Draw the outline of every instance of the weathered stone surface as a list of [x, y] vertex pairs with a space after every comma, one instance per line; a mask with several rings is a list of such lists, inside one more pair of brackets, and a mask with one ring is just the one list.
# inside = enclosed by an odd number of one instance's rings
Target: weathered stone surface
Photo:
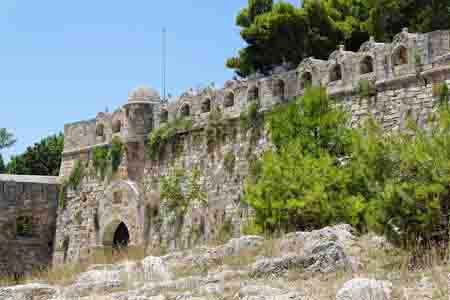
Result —
[[66, 298], [75, 297], [79, 297], [88, 296], [94, 294], [107, 294], [117, 288], [122, 287], [125, 283], [126, 279], [120, 271], [116, 270], [92, 270], [86, 272], [79, 275], [75, 283], [63, 289], [61, 295]]
[[306, 299], [300, 293], [296, 292], [282, 290], [280, 289], [272, 288], [260, 285], [249, 285], [240, 289], [237, 295], [238, 299], [247, 300], [268, 300], [272, 299], [289, 300], [301, 300]]
[[345, 283], [343, 287], [339, 290], [336, 296], [336, 300], [391, 300], [392, 283], [385, 281], [380, 281], [371, 279], [363, 278], [356, 278]]
[[150, 256], [145, 258], [142, 262], [143, 271], [145, 280], [150, 281], [164, 281], [171, 280], [173, 277], [166, 263], [159, 257]]
[[0, 299], [5, 300], [46, 300], [50, 299], [57, 294], [58, 290], [56, 287], [51, 286], [43, 284], [27, 284], [25, 285], [21, 285], [12, 287], [0, 288]]
[[277, 258], [266, 258], [258, 261], [253, 264], [252, 268], [251, 275], [255, 277], [280, 276], [290, 269], [297, 268], [303, 268], [306, 261], [303, 256], [290, 255], [285, 256]]

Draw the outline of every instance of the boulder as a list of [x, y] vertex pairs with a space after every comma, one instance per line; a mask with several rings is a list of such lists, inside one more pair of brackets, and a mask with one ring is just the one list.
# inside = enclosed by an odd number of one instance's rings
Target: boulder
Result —
[[63, 289], [62, 296], [67, 298], [70, 297], [81, 297], [90, 295], [95, 294], [105, 294], [117, 288], [122, 287], [125, 283], [124, 278], [121, 271], [115, 270], [96, 270], [94, 269], [80, 274], [74, 284], [73, 284], [68, 287]]
[[336, 270], [351, 267], [351, 262], [349, 258], [346, 254], [344, 250], [343, 246], [336, 242], [319, 240], [316, 244], [312, 245], [311, 248], [305, 250], [306, 253], [304, 263], [304, 267], [306, 271], [313, 272], [328, 273], [338, 271]]
[[0, 288], [0, 299], [5, 300], [47, 300], [53, 298], [58, 292], [57, 288], [49, 285], [41, 284], [27, 284], [23, 285], [14, 286], [10, 287]]
[[251, 274], [255, 277], [280, 276], [290, 269], [297, 268], [314, 273], [328, 273], [351, 267], [351, 262], [341, 245], [330, 241], [320, 241], [313, 246], [302, 255], [290, 254], [275, 258], [264, 258], [259, 260], [253, 264]]
[[391, 300], [392, 283], [387, 281], [380, 281], [371, 279], [363, 278], [356, 278], [345, 283], [343, 287], [339, 290], [336, 296], [336, 300]]
[[304, 257], [300, 256], [292, 255], [276, 258], [266, 258], [256, 261], [252, 266], [251, 276], [254, 277], [280, 276], [290, 269], [295, 268], [303, 268], [305, 260]]
[[319, 230], [315, 230], [310, 232], [299, 232], [291, 233], [287, 235], [281, 240], [280, 245], [280, 252], [285, 254], [294, 252], [298, 254], [302, 251], [313, 248], [316, 243], [321, 242], [327, 241], [331, 241], [335, 242], [345, 248], [348, 245], [354, 242], [355, 238], [356, 230], [348, 224], [342, 224], [340, 225], [330, 226]]
[[144, 276], [145, 281], [164, 281], [173, 279], [173, 275], [170, 271], [168, 265], [164, 262], [162, 258], [158, 257], [150, 256], [142, 260], [142, 265]]

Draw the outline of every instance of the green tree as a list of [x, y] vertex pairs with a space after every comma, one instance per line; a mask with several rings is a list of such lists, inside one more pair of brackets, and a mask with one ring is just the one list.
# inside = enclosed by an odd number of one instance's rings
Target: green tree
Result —
[[236, 73], [241, 76], [246, 76], [257, 71], [266, 73], [274, 66], [287, 62], [298, 64], [302, 59], [313, 55], [318, 58], [323, 58], [327, 57], [343, 37], [334, 22], [329, 17], [329, 7], [320, 1], [310, 0], [305, 2], [304, 7], [300, 8], [283, 1], [273, 4], [269, 1], [249, 1], [249, 6], [239, 12], [236, 23], [241, 29], [241, 36], [248, 45], [244, 48], [239, 50], [239, 55], [228, 60], [226, 64], [229, 68], [235, 69]]
[[6, 128], [0, 128], [0, 150], [11, 146], [17, 141], [14, 139], [14, 135], [12, 133], [8, 132]]
[[373, 198], [371, 210], [375, 227], [380, 231], [388, 233], [404, 245], [442, 245], [447, 249], [449, 241], [450, 181], [450, 112], [446, 107], [439, 110], [437, 120], [428, 125], [428, 129], [424, 129], [411, 122], [409, 130], [397, 134], [393, 137], [378, 136], [378, 140], [389, 140], [389, 152], [385, 153], [388, 169], [385, 173], [384, 186], [379, 196]]
[[381, 41], [390, 42], [394, 35], [400, 32], [404, 27], [408, 27], [411, 32], [428, 32], [441, 29], [448, 29], [450, 26], [450, 15], [449, 11], [450, 3], [448, 0], [426, 0], [422, 1], [410, 0], [378, 0], [376, 1], [368, 1], [371, 6], [369, 17], [365, 25], [366, 30], [377, 39]]
[[247, 182], [245, 190], [245, 199], [255, 210], [256, 214], [255, 219], [256, 225], [269, 231], [284, 229], [304, 229], [319, 228], [333, 223], [346, 222], [358, 226], [362, 226], [366, 204], [364, 198], [352, 192], [351, 172], [341, 161], [348, 155], [351, 139], [351, 130], [348, 126], [348, 115], [330, 100], [323, 89], [308, 89], [304, 96], [291, 103], [279, 107], [267, 117], [271, 139], [275, 146], [275, 150], [269, 150], [263, 155], [260, 174]]
[[64, 142], [63, 133], [51, 136], [50, 136], [43, 139], [39, 142], [30, 147], [22, 154], [17, 156], [13, 156], [7, 166], [8, 173], [14, 174], [37, 175], [57, 176], [59, 172]]
[[0, 153], [0, 174], [3, 173], [5, 173], [6, 169], [2, 155]]

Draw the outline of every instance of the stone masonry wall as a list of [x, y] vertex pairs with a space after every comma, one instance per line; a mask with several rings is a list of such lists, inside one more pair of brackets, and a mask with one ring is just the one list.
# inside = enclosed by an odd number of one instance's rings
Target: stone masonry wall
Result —
[[[56, 214], [58, 202], [58, 186], [57, 177], [0, 175], [0, 274], [20, 275], [31, 271], [37, 268], [47, 266], [51, 261], [53, 248], [54, 236], [56, 228]], [[28, 228], [23, 228], [22, 223], [29, 223]]]
[[[120, 223], [125, 223], [130, 235], [130, 245], [150, 249], [157, 247], [181, 248], [214, 239], [224, 226], [230, 226], [233, 234], [240, 235], [249, 210], [242, 201], [243, 185], [251, 162], [271, 145], [265, 132], [255, 141], [239, 129], [239, 116], [248, 106], [251, 101], [258, 101], [261, 111], [268, 111], [276, 104], [283, 103], [303, 94], [306, 87], [312, 85], [325, 87], [329, 95], [333, 97], [351, 113], [353, 126], [357, 126], [369, 115], [373, 115], [387, 131], [403, 129], [407, 117], [413, 117], [419, 124], [423, 124], [437, 99], [439, 87], [444, 81], [450, 84], [450, 31], [439, 31], [425, 34], [409, 33], [406, 29], [389, 44], [377, 43], [372, 39], [361, 46], [359, 52], [350, 52], [341, 47], [330, 55], [327, 61], [310, 58], [305, 60], [296, 68], [286, 65], [275, 69], [267, 76], [256, 74], [244, 80], [227, 81], [221, 90], [211, 86], [196, 91], [191, 90], [170, 101], [163, 101], [154, 90], [141, 87], [131, 92], [127, 104], [112, 113], [99, 113], [94, 120], [65, 125], [66, 142], [61, 170], [61, 177], [68, 177], [76, 160], [82, 161], [88, 169], [92, 169], [92, 149], [109, 144], [114, 137], [118, 137], [128, 146], [117, 176], [112, 179], [102, 181], [90, 171], [78, 189], [68, 191], [66, 209], [59, 208], [57, 224], [54, 263], [61, 263], [85, 258], [95, 251], [112, 245], [115, 232]], [[159, 184], [161, 178], [177, 169], [184, 170], [184, 188], [194, 168], [199, 169], [201, 186], [207, 197], [206, 203], [194, 202], [189, 206], [183, 219], [179, 219], [174, 211], [170, 211], [160, 199]], [[193, 123], [192, 129], [178, 132], [175, 145], [168, 146], [162, 159], [154, 161], [144, 155], [147, 134], [166, 123], [180, 118], [190, 118]], [[209, 119], [213, 107], [219, 108], [228, 122], [226, 133], [213, 147], [206, 142]], [[235, 156], [235, 167], [230, 171], [225, 166], [225, 156]]]

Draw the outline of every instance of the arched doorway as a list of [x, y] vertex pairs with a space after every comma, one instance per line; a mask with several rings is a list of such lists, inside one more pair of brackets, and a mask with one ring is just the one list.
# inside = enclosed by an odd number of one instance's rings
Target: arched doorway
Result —
[[123, 248], [128, 246], [131, 242], [131, 234], [129, 228], [126, 223], [118, 219], [113, 220], [115, 221], [110, 222], [108, 226], [104, 229], [102, 240], [103, 246], [107, 247], [118, 248]]
[[113, 247], [116, 248], [124, 248], [128, 246], [130, 239], [130, 237], [128, 229], [126, 225], [122, 222], [121, 222], [117, 228], [114, 234], [113, 243]]

